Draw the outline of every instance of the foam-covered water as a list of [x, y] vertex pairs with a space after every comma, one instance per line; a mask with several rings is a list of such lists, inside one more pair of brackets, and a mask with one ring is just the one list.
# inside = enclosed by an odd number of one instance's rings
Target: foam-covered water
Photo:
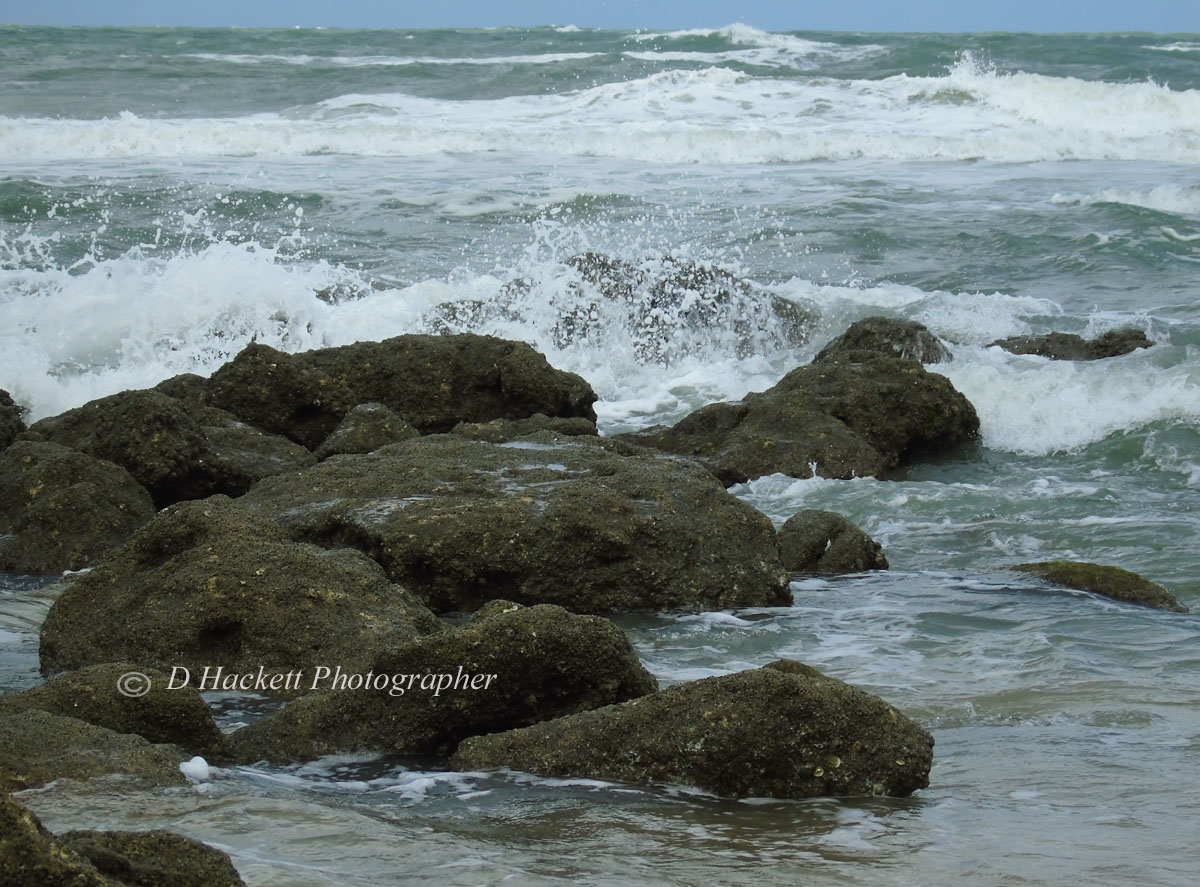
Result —
[[[386, 32], [0, 29], [0, 384], [37, 418], [183, 372], [209, 373], [253, 339], [290, 352], [412, 332], [473, 331], [523, 339], [593, 384], [606, 434], [675, 420], [701, 405], [767, 388], [856, 319], [878, 313], [921, 321], [950, 344], [955, 360], [938, 367], [978, 408], [981, 447], [885, 481], [762, 478], [733, 491], [780, 523], [804, 507], [844, 512], [883, 544], [892, 572], [796, 582], [794, 608], [621, 619], [646, 664], [667, 684], [796, 657], [884, 696], [936, 732], [933, 784], [907, 801], [720, 802], [680, 787], [637, 788], [513, 775], [445, 774], [441, 763], [340, 758], [294, 768], [212, 768], [204, 782], [175, 794], [62, 784], [25, 798], [53, 826], [173, 826], [229, 850], [249, 884], [385, 884], [404, 876], [464, 884], [514, 879], [528, 884], [737, 882], [1087, 884], [1123, 879], [1190, 886], [1189, 815], [1198, 806], [1200, 635], [1195, 618], [1138, 610], [1086, 595], [1053, 592], [1005, 570], [1019, 562], [1064, 556], [1125, 566], [1158, 581], [1195, 609], [1200, 603], [1194, 542], [1200, 534], [1200, 197], [1200, 82], [1195, 35], [1012, 35], [772, 34], [737, 25], [666, 32], [617, 32], [576, 29]], [[37, 628], [58, 587], [8, 576], [0, 593], [0, 689], [37, 682]], [[1155, 347], [1094, 365], [1009, 355], [992, 341], [1055, 329], [1092, 336], [1123, 326], [1145, 330]], [[717, 307], [699, 293], [656, 311], [653, 283], [685, 265], [727, 270], [745, 282]], [[623, 262], [638, 278], [624, 298], [606, 298], [572, 258], [592, 251]], [[228, 727], [261, 714], [261, 700], [212, 700]], [[780, 307], [804, 315], [808, 340], [791, 337]]]

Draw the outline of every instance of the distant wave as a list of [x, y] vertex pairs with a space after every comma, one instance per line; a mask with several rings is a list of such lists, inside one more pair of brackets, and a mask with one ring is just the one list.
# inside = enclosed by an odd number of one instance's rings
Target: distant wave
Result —
[[473, 65], [552, 64], [595, 57], [603, 54], [588, 52], [550, 53], [528, 55], [472, 58], [468, 57], [442, 58], [438, 57], [352, 56], [321, 56], [303, 55], [190, 53], [183, 57], [244, 65], [279, 63], [301, 66], [320, 65], [351, 67], [426, 65]]
[[1200, 185], [1192, 187], [1184, 187], [1176, 185], [1165, 185], [1146, 190], [1108, 188], [1093, 194], [1082, 195], [1056, 194], [1050, 199], [1052, 203], [1062, 205], [1090, 205], [1098, 203], [1118, 203], [1151, 209], [1162, 212], [1191, 215], [1200, 215]]

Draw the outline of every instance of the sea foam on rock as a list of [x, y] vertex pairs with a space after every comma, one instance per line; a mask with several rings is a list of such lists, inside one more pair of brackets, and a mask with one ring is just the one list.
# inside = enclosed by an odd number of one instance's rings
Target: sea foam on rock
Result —
[[999, 347], [1015, 354], [1032, 354], [1056, 360], [1097, 360], [1127, 354], [1139, 349], [1152, 347], [1153, 343], [1142, 330], [1132, 329], [1110, 330], [1092, 340], [1086, 340], [1075, 334], [1053, 332], [1038, 336], [1016, 336], [992, 342], [988, 347]]
[[363, 403], [381, 403], [424, 434], [448, 431], [460, 422], [483, 422], [499, 418], [524, 418], [540, 412], [550, 416], [583, 417], [595, 421], [595, 393], [580, 376], [552, 368], [543, 355], [524, 343], [470, 334], [441, 336], [407, 335], [290, 355], [254, 342], [212, 375], [205, 394], [210, 404], [229, 411], [254, 427], [283, 435], [315, 451], [353, 408]]
[[[643, 667], [622, 630], [602, 617], [576, 615], [556, 606], [515, 607], [508, 603], [458, 629], [434, 635], [379, 653], [369, 665], [369, 674], [383, 677], [380, 687], [368, 689], [334, 689], [300, 698], [281, 711], [236, 732], [230, 736], [240, 760], [298, 761], [338, 752], [372, 751], [412, 755], [447, 754], [466, 736], [500, 731], [641, 696], [657, 689], [656, 681]], [[447, 674], [457, 679], [462, 672], [472, 677], [495, 676], [476, 687], [451, 687], [437, 694], [417, 680], [402, 687], [402, 695], [393, 695], [392, 676]]]
[[873, 316], [856, 321], [843, 333], [825, 345], [813, 360], [814, 364], [860, 359], [864, 353], [911, 359], [924, 364], [942, 363], [952, 360], [952, 355], [945, 345], [922, 324], [912, 321], [880, 316]]
[[759, 669], [676, 685], [628, 702], [536, 724], [530, 727], [466, 739], [451, 758], [451, 767], [462, 770], [515, 769], [549, 777], [582, 777], [643, 784], [683, 784], [728, 797], [802, 798], [827, 795], [907, 795], [928, 785], [934, 739], [928, 732], [882, 700], [796, 662], [781, 661]]
[[178, 504], [162, 511], [87, 574], [75, 578], [49, 610], [41, 634], [41, 663], [44, 674], [115, 660], [133, 660], [168, 670], [176, 665], [194, 669], [221, 667], [232, 673], [264, 667], [273, 673], [312, 668], [315, 663], [332, 662], [354, 669], [376, 651], [441, 629], [440, 622], [405, 590], [389, 581], [377, 564], [356, 550], [342, 549], [332, 551], [293, 542], [279, 528], [251, 514], [224, 496]]
[[943, 376], [928, 372], [918, 361], [855, 351], [858, 360], [840, 360], [795, 368], [768, 391], [748, 394], [742, 401], [710, 404], [690, 414], [671, 427], [658, 426], [618, 438], [693, 458], [706, 466], [727, 486], [777, 472], [804, 479], [815, 474], [831, 478], [876, 476], [922, 458], [947, 451], [978, 438], [979, 420], [973, 405]]
[[489, 598], [504, 597], [523, 604], [554, 603], [584, 613], [786, 605], [792, 600], [769, 518], [729, 494], [695, 463], [589, 436], [566, 437], [546, 433], [500, 445], [447, 435], [427, 436], [359, 456], [340, 456], [295, 474], [265, 479], [239, 502], [285, 527], [295, 538], [327, 546], [355, 546], [377, 560], [394, 581], [404, 584], [437, 612], [473, 610]]

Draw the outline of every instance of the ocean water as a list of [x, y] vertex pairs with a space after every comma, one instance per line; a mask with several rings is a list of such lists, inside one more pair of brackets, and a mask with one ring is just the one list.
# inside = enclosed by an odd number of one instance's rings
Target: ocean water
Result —
[[[921, 321], [953, 345], [954, 362], [937, 368], [973, 401], [982, 419], [982, 447], [886, 481], [762, 478], [733, 491], [778, 521], [811, 506], [846, 513], [884, 545], [891, 572], [796, 582], [794, 608], [621, 619], [646, 664], [666, 684], [795, 657], [887, 699], [935, 732], [932, 785], [906, 800], [719, 801], [683, 787], [632, 787], [504, 774], [446, 774], [436, 763], [339, 757], [296, 768], [228, 768], [192, 789], [150, 793], [115, 781], [57, 785], [23, 796], [50, 827], [172, 827], [228, 850], [249, 885], [497, 884], [1038, 884], [1193, 884], [1200, 789], [1200, 620], [1042, 588], [1003, 570], [1022, 561], [1065, 557], [1121, 565], [1161, 583], [1196, 611], [1200, 599], [1200, 35], [936, 35], [768, 33], [737, 25], [676, 32], [615, 32], [570, 28], [403, 31], [0, 28], [0, 384], [38, 418], [182, 372], [209, 373], [253, 339], [292, 351], [420, 331], [470, 330], [526, 340], [594, 385], [605, 434], [675, 420], [700, 405], [767, 388], [857, 318], [878, 313]], [[811, 341], [789, 347], [767, 320], [748, 346], [730, 331], [659, 317], [671, 348], [650, 360], [637, 311], [589, 304], [567, 259], [591, 250], [655, 270], [667, 256], [720, 266], [750, 281], [752, 303], [771, 293], [816, 312]], [[37, 682], [37, 628], [56, 587], [9, 575], [0, 590], [0, 691]], [[1146, 331], [1155, 347], [1092, 365], [1014, 356], [987, 346], [998, 337], [1059, 330], [1090, 336], [1129, 325]], [[214, 699], [228, 725], [250, 716], [255, 700]]]

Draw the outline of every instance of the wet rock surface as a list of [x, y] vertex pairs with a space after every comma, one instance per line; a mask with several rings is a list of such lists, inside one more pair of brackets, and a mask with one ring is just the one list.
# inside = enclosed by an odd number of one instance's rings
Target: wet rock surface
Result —
[[1077, 590], [1086, 591], [1115, 600], [1186, 614], [1190, 610], [1178, 601], [1170, 592], [1136, 573], [1112, 566], [1062, 560], [1046, 562], [1021, 564], [1011, 568], [1017, 571], [1033, 575], [1053, 584]]
[[[9, 887], [119, 887], [119, 883], [100, 874], [90, 862], [74, 853], [59, 846], [33, 813], [6, 793], [0, 792], [0, 882]], [[0, 765], [0, 781], [4, 775], [3, 765]]]
[[148, 493], [123, 467], [52, 443], [18, 441], [0, 453], [0, 570], [38, 574], [46, 574], [86, 568], [125, 540], [154, 514], [154, 505]]
[[[121, 733], [134, 733], [155, 744], [171, 743], [190, 755], [200, 755], [213, 762], [229, 758], [228, 742], [213, 720], [211, 711], [198, 690], [191, 686], [168, 690], [170, 674], [133, 662], [115, 662], [88, 667], [56, 677], [41, 685], [16, 693], [0, 696], [0, 714], [21, 710], [35, 709], [80, 720]], [[149, 678], [149, 689], [143, 696], [129, 696], [119, 691], [120, 681], [132, 672]]]
[[[231, 737], [239, 760], [297, 761], [337, 752], [370, 751], [412, 755], [449, 753], [464, 737], [507, 729], [644, 695], [657, 689], [655, 679], [644, 669], [623, 632], [605, 618], [575, 615], [552, 605], [513, 609], [509, 603], [455, 631], [443, 632], [379, 654], [370, 665], [369, 673], [382, 677], [379, 689], [333, 689], [299, 699], [279, 713], [235, 732]], [[424, 686], [427, 675], [447, 675], [460, 685]], [[401, 695], [393, 695], [394, 676], [418, 676], [412, 681], [400, 680]]]
[[354, 407], [364, 403], [381, 403], [424, 434], [448, 431], [460, 422], [484, 422], [499, 418], [523, 418], [539, 412], [548, 415], [596, 419], [592, 406], [597, 396], [580, 376], [555, 369], [528, 344], [467, 334], [449, 336], [411, 335], [289, 355], [261, 344], [251, 344], [211, 376], [206, 395], [212, 405], [225, 409], [256, 428], [283, 435], [315, 451]]
[[677, 685], [632, 701], [536, 724], [530, 727], [464, 740], [450, 761], [459, 770], [517, 769], [549, 777], [583, 777], [644, 784], [683, 784], [728, 797], [801, 798], [828, 795], [907, 795], [927, 785], [932, 759], [933, 736], [882, 700], [797, 663], [779, 663], [765, 668]]
[[7, 391], [0, 389], [0, 451], [10, 445], [17, 436], [27, 428], [24, 421], [26, 410], [14, 402], [11, 396]]
[[667, 429], [661, 426], [617, 438], [693, 458], [706, 466], [727, 486], [776, 472], [802, 478], [818, 475], [833, 478], [874, 476], [932, 455], [947, 452], [978, 438], [979, 420], [972, 404], [944, 377], [927, 371], [914, 360], [872, 356], [862, 362], [837, 362], [799, 367], [788, 373], [777, 385], [761, 393], [749, 394], [740, 402], [714, 404], [701, 408]]
[[138, 887], [245, 887], [244, 882], [233, 866], [227, 854], [193, 839], [168, 831], [158, 829], [138, 832], [77, 830], [60, 834], [54, 839], [59, 846], [90, 862], [99, 872], [121, 883]]
[[404, 589], [390, 582], [376, 564], [359, 552], [346, 549], [332, 551], [291, 542], [279, 528], [248, 513], [227, 497], [181, 503], [159, 514], [87, 574], [76, 578], [50, 608], [41, 632], [41, 663], [44, 674], [122, 659], [140, 662], [169, 671], [176, 664], [201, 672], [206, 666], [240, 673], [262, 666], [272, 673], [311, 668], [315, 662], [332, 661], [351, 668], [365, 661], [373, 652], [440, 629], [440, 622]]
[[551, 603], [588, 613], [778, 605], [791, 602], [786, 573], [781, 566], [770, 520], [724, 491], [703, 469], [691, 463], [596, 438], [542, 436], [499, 445], [447, 436], [424, 437], [361, 456], [342, 456], [296, 474], [263, 480], [240, 501], [251, 510], [284, 526], [295, 538], [327, 546], [353, 546], [376, 558], [392, 579], [405, 585], [437, 612], [473, 610], [486, 600], [501, 596], [524, 604]]
[[884, 356], [915, 360], [923, 365], [952, 361], [952, 355], [945, 345], [922, 324], [893, 318], [875, 316], [856, 321], [844, 332], [826, 345], [813, 360], [814, 364], [861, 360], [865, 356]]
[[1154, 343], [1143, 331], [1134, 329], [1111, 330], [1091, 340], [1086, 340], [1079, 335], [1054, 332], [1038, 336], [1024, 336], [1012, 337], [992, 342], [989, 347], [997, 346], [1014, 354], [1031, 354], [1058, 360], [1097, 360], [1127, 354], [1139, 349], [1152, 347]]
[[888, 569], [889, 565], [880, 545], [849, 520], [833, 512], [814, 510], [804, 510], [790, 517], [779, 530], [778, 539], [784, 567], [790, 572], [836, 574]]
[[359, 454], [371, 452], [384, 446], [421, 436], [420, 431], [381, 403], [363, 403], [349, 410], [340, 423], [315, 451], [316, 458], [322, 461], [330, 456], [342, 454]]

